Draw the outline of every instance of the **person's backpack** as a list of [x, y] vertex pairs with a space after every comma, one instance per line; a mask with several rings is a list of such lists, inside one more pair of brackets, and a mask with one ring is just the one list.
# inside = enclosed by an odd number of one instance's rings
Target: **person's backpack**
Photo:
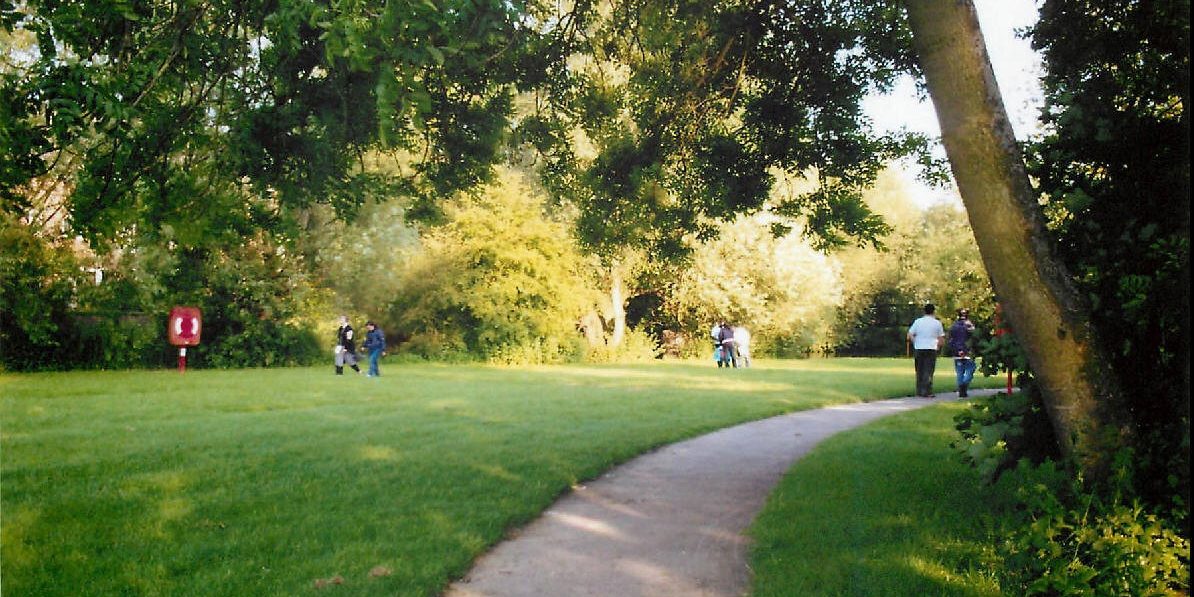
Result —
[[948, 345], [950, 352], [950, 356], [965, 356], [969, 354], [970, 350], [968, 344], [970, 333], [967, 325], [962, 321], [957, 321], [949, 328], [949, 340]]

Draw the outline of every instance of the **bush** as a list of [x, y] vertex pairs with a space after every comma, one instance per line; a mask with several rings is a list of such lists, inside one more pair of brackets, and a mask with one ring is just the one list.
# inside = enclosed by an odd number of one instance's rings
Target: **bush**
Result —
[[1188, 594], [1190, 544], [1163, 519], [1147, 511], [1138, 503], [1125, 503], [1118, 494], [1107, 502], [1084, 490], [1078, 482], [1062, 480], [1067, 476], [1049, 463], [1033, 470], [1026, 462], [1021, 468], [1022, 475], [1037, 478], [1020, 486], [1018, 495], [1024, 507], [1022, 523], [1010, 532], [1002, 547], [1005, 564], [1001, 577], [1002, 590], [1007, 594], [1028, 595], [1159, 596]]
[[71, 368], [89, 368], [112, 369], [159, 367], [168, 364], [174, 351], [165, 343], [164, 332], [166, 324], [165, 317], [155, 318], [144, 316], [133, 315], [111, 317], [86, 316], [75, 318], [70, 364]]
[[318, 340], [312, 331], [270, 321], [261, 321], [236, 333], [217, 337], [211, 342], [200, 345], [196, 353], [208, 365], [219, 368], [295, 366], [315, 364], [322, 360], [327, 360]]
[[58, 367], [65, 359], [64, 350], [70, 350], [69, 338], [63, 332], [70, 324], [69, 310], [75, 296], [74, 289], [79, 284], [80, 270], [69, 249], [48, 244], [5, 213], [0, 220], [0, 365], [8, 369], [27, 370]]
[[583, 351], [583, 361], [593, 363], [615, 363], [652, 361], [660, 357], [662, 349], [654, 338], [642, 330], [628, 329], [620, 346], [614, 347], [603, 345], [591, 347], [581, 341], [580, 345]]
[[971, 407], [955, 416], [955, 426], [961, 437], [950, 444], [961, 453], [962, 461], [976, 468], [984, 482], [993, 483], [1002, 472], [1024, 459], [1038, 464], [1049, 458], [1057, 458], [1059, 454], [1056, 439], [1038, 392], [1031, 379], [1023, 379], [1022, 391], [1009, 395], [1002, 392], [989, 397], [972, 398]]
[[402, 348], [436, 360], [463, 358], [504, 362], [551, 362], [575, 357], [574, 344], [580, 315], [591, 305], [592, 291], [584, 283], [584, 265], [565, 225], [543, 217], [542, 199], [511, 174], [498, 184], [484, 188], [476, 197], [459, 197], [448, 205], [449, 220], [442, 226], [431, 230], [423, 237], [423, 250], [405, 263], [400, 290], [392, 304], [387, 318], [398, 326], [396, 332], [411, 338]]

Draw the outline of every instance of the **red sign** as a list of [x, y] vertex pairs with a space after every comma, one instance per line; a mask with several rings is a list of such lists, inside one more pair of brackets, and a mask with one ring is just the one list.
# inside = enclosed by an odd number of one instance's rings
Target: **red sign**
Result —
[[173, 307], [170, 313], [168, 325], [168, 332], [169, 340], [172, 345], [183, 347], [196, 345], [200, 343], [201, 323], [201, 317], [200, 310], [195, 307]]

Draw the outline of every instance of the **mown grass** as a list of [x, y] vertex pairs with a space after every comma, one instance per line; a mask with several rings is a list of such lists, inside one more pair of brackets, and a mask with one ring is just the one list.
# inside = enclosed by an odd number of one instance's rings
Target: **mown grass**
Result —
[[952, 417], [966, 406], [962, 403], [946, 403], [894, 416], [831, 437], [793, 467], [777, 488], [751, 529], [754, 597], [869, 595], [900, 596], [1000, 596], [995, 571], [1001, 562], [993, 550], [1001, 524], [995, 513], [1008, 512], [1015, 502], [1010, 485], [983, 486], [973, 470], [963, 465], [948, 445], [954, 436]]
[[[836, 359], [761, 363], [751, 369], [719, 370], [708, 363], [508, 368], [435, 364], [384, 366], [382, 379], [331, 375], [330, 367], [278, 370], [85, 372], [0, 376], [0, 581], [5, 595], [292, 595], [314, 593], [317, 580], [341, 577], [336, 595], [434, 595], [467, 570], [470, 562], [512, 528], [531, 519], [571, 485], [656, 446], [739, 422], [794, 410], [908, 394], [913, 381], [909, 360]], [[951, 373], [943, 360], [939, 375]]]

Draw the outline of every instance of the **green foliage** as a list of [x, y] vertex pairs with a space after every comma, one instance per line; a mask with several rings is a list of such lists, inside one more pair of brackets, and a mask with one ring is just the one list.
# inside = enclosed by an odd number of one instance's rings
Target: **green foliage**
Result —
[[[64, 204], [77, 231], [95, 239], [111, 239], [135, 225], [155, 230], [160, 224], [206, 220], [204, 228], [228, 227], [221, 213], [244, 205], [233, 190], [243, 186], [290, 207], [324, 202], [349, 215], [367, 199], [395, 190], [439, 197], [487, 178], [503, 137], [513, 84], [544, 69], [542, 60], [528, 60], [535, 45], [536, 4], [493, 1], [390, 3], [381, 8], [362, 2], [211, 2], [181, 6], [159, 2], [132, 3], [100, 0], [80, 3], [24, 2], [2, 11], [5, 34], [31, 41], [26, 49], [6, 57], [0, 82], [0, 147], [8, 158], [0, 169], [0, 193], [6, 210], [17, 213], [32, 206], [29, 183], [68, 186]], [[421, 156], [413, 169], [396, 176], [377, 176], [357, 169], [362, 151], [377, 144]]]
[[647, 362], [657, 359], [661, 353], [661, 349], [655, 338], [641, 330], [628, 329], [621, 345], [616, 347], [606, 344], [602, 344], [593, 347], [583, 344], [580, 353], [584, 362], [593, 363], [624, 363]]
[[970, 407], [954, 417], [955, 427], [962, 437], [950, 443], [960, 454], [963, 462], [975, 468], [984, 482], [993, 483], [1007, 470], [1023, 460], [1039, 463], [1058, 456], [1057, 442], [1052, 432], [1052, 427], [1034, 385], [1029, 384], [1020, 391], [1009, 395], [1002, 392], [989, 397], [972, 398]]
[[1089, 0], [1050, 0], [1043, 3], [1039, 22], [1031, 32], [1033, 44], [1045, 57], [1043, 136], [1026, 147], [1028, 169], [1039, 189], [1057, 254], [1073, 274], [1076, 286], [1090, 303], [1092, 324], [1126, 395], [1124, 427], [1131, 427], [1143, 499], [1151, 504], [1164, 503], [1173, 492], [1168, 480], [1172, 474], [1179, 478], [1177, 492], [1189, 501], [1190, 391], [1190, 169], [1189, 88], [1190, 6], [1188, 1], [1099, 3]]
[[69, 250], [47, 244], [7, 214], [2, 214], [0, 222], [0, 364], [7, 368], [20, 370], [37, 368], [62, 361], [63, 352], [69, 346], [60, 332], [61, 327], [69, 323], [69, 312], [80, 273], [77, 264]]
[[411, 258], [402, 274], [399, 293], [391, 305], [391, 320], [397, 322], [397, 332], [412, 338], [403, 348], [435, 359], [449, 356], [520, 361], [528, 353], [543, 350], [543, 360], [553, 361], [575, 357], [578, 320], [593, 303], [594, 295], [585, 283], [587, 271], [564, 225], [543, 217], [541, 197], [511, 173], [504, 176], [500, 184], [487, 186], [474, 196], [460, 196], [448, 211], [448, 222], [425, 233], [421, 252]]
[[977, 352], [982, 356], [979, 362], [979, 368], [984, 375], [994, 375], [1004, 371], [1011, 371], [1023, 386], [1032, 376], [1027, 357], [1013, 332], [1000, 335], [991, 335], [979, 343]]
[[95, 315], [75, 316], [72, 330], [71, 355], [60, 364], [59, 368], [87, 368], [110, 369], [141, 368], [168, 366], [176, 351], [164, 342], [164, 330], [166, 325], [166, 314], [161, 314], [156, 317], [140, 315], [107, 315], [103, 316]]
[[[311, 331], [315, 317], [327, 318], [325, 300], [312, 288], [298, 261], [264, 233], [242, 239], [242, 245], [225, 251], [186, 249], [171, 244], [130, 245], [103, 261], [78, 247], [58, 247], [33, 234], [27, 226], [15, 222], [0, 231], [0, 266], [3, 270], [1, 361], [9, 369], [116, 368], [173, 366], [176, 351], [166, 343], [166, 315], [170, 307], [181, 303], [200, 307], [204, 320], [201, 344], [189, 350], [193, 366], [274, 366], [312, 363], [324, 354]], [[105, 275], [98, 286], [82, 264], [100, 265]]]
[[886, 237], [882, 248], [861, 247], [840, 251], [836, 257], [841, 262], [843, 297], [835, 327], [835, 350], [838, 354], [894, 356], [904, 354], [907, 327], [923, 313], [922, 307], [927, 301], [936, 304], [938, 317], [947, 328], [957, 308], [967, 307], [976, 326], [976, 338], [981, 341], [991, 333], [994, 304], [992, 289], [965, 213], [953, 206], [941, 205], [922, 210], [913, 203], [910, 188], [893, 172], [885, 172], [865, 197], [870, 207], [892, 225], [893, 231]]
[[797, 232], [790, 232], [778, 238], [772, 235], [770, 225], [776, 219], [763, 213], [748, 217], [741, 217], [722, 226], [718, 238], [698, 244], [689, 264], [677, 272], [663, 307], [704, 352], [712, 322], [724, 320], [747, 327], [752, 332], [752, 354], [803, 358], [827, 345], [836, 307], [840, 297], [840, 283], [832, 259], [817, 251]]
[[1190, 543], [1167, 521], [1136, 502], [1127, 503], [1122, 497], [1102, 498], [1081, 488], [1079, 483], [1066, 481], [1064, 476], [1049, 463], [1032, 472], [1022, 464], [1020, 474], [1029, 476], [1018, 491], [1023, 507], [1023, 522], [1012, 531], [1001, 547], [1005, 554], [1005, 566], [1001, 576], [1003, 591], [1023, 595], [1134, 595], [1163, 596], [1188, 594]]
[[[335, 296], [328, 301], [336, 303], [335, 310], [361, 315], [365, 320], [375, 320], [384, 331], [398, 330], [397, 322], [390, 319], [390, 304], [400, 291], [402, 280], [401, 274], [408, 261], [419, 249], [418, 231], [406, 218], [402, 200], [392, 199], [384, 202], [366, 204], [350, 222], [336, 219], [330, 209], [313, 208], [308, 213], [298, 245], [305, 262], [300, 266], [310, 268], [312, 282]], [[320, 335], [331, 335], [332, 328], [323, 328]], [[402, 340], [397, 336], [388, 337], [393, 344]], [[324, 320], [330, 321], [330, 311], [326, 311]], [[352, 321], [362, 321], [361, 317], [354, 317]]]
[[194, 273], [200, 283], [189, 297], [182, 295], [180, 299], [191, 298], [204, 310], [203, 342], [193, 350], [200, 361], [218, 367], [260, 367], [313, 364], [325, 353], [310, 327], [299, 324], [312, 318], [300, 310], [312, 289], [299, 260], [265, 235], [246, 239], [241, 246], [221, 252], [213, 252], [202, 261], [200, 270]]
[[[896, 6], [852, 2], [712, 4], [688, 0], [680, 2], [616, 2], [607, 11], [602, 4], [578, 3], [551, 36], [576, 54], [568, 70], [551, 71], [544, 97], [558, 109], [528, 121], [522, 130], [545, 156], [544, 171], [551, 174], [553, 192], [578, 204], [581, 237], [592, 246], [633, 244], [666, 256], [683, 255], [695, 242], [715, 237], [719, 222], [765, 209], [786, 219], [782, 226], [801, 225], [819, 248], [877, 241], [889, 228], [860, 199], [888, 159], [924, 151], [927, 140], [911, 135], [876, 135], [859, 106], [868, 88], [889, 86], [899, 68], [915, 69], [906, 42], [909, 34]], [[815, 170], [818, 184], [765, 206], [778, 173], [800, 173]], [[578, 137], [592, 143], [596, 156], [589, 157], [565, 145]]]

